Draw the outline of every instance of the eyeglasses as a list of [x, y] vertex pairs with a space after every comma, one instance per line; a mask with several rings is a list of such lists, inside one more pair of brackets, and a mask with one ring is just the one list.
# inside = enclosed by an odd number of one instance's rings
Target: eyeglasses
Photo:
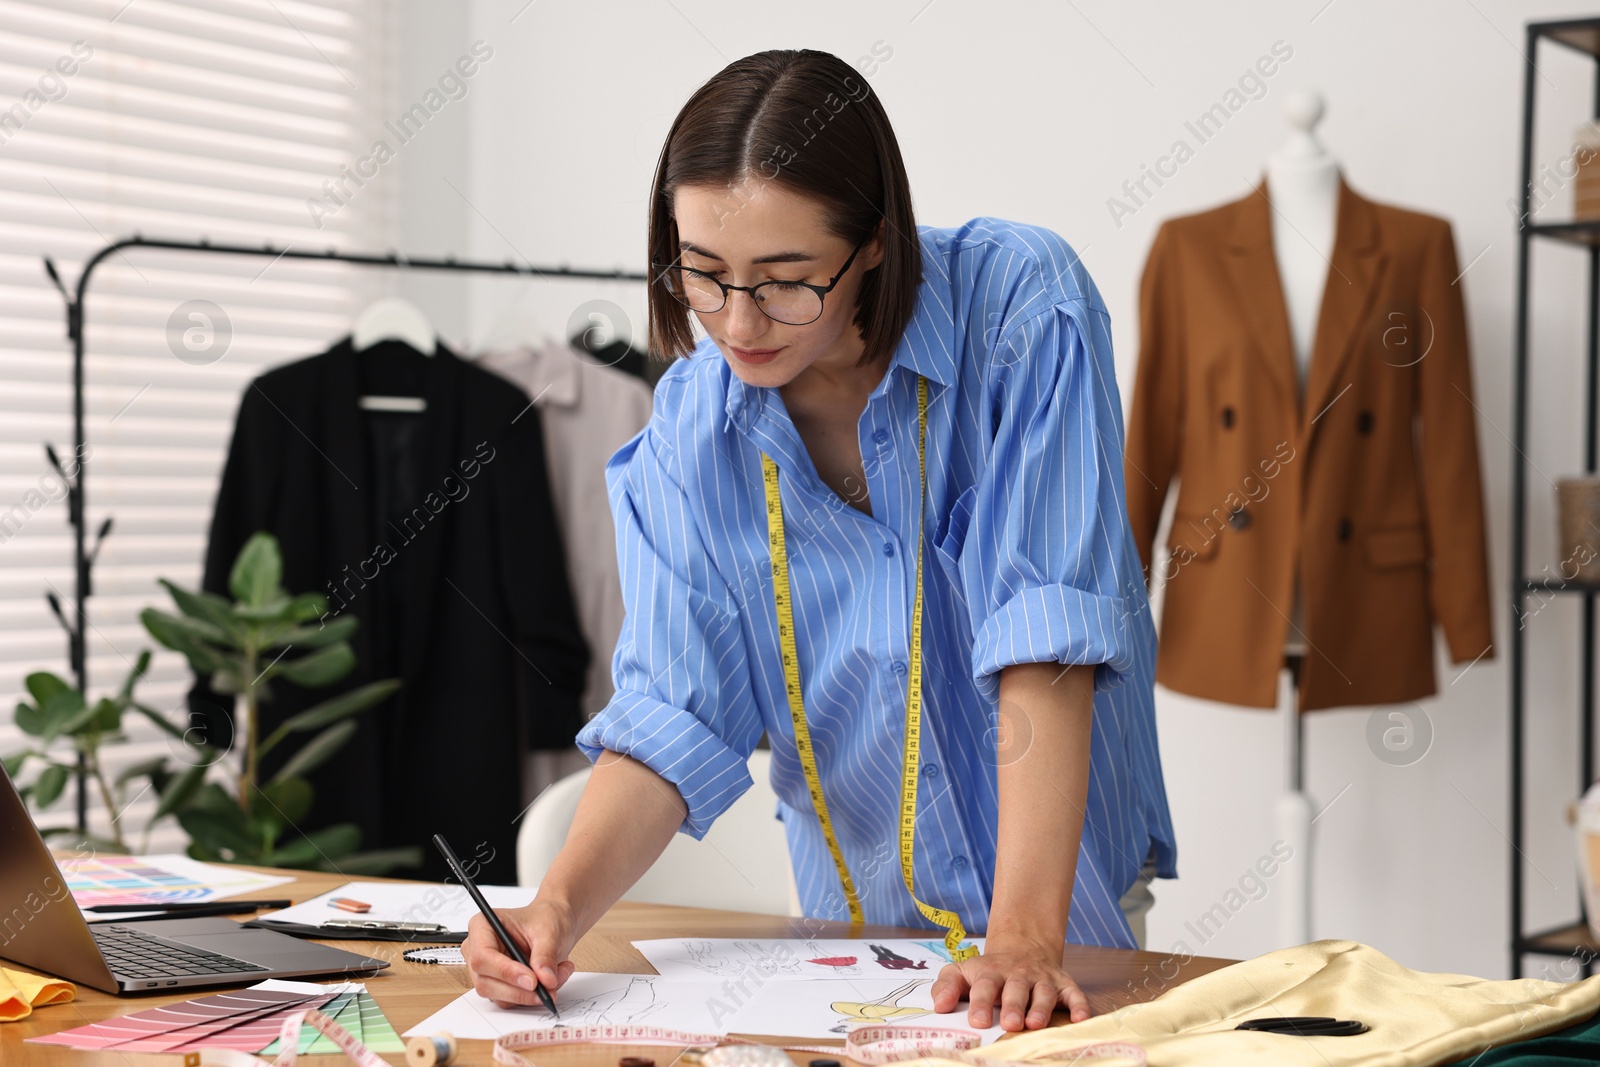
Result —
[[757, 308], [769, 318], [781, 324], [806, 325], [820, 318], [826, 297], [846, 274], [857, 255], [871, 237], [869, 233], [853, 250], [836, 275], [824, 286], [795, 281], [771, 280], [752, 286], [729, 285], [702, 271], [678, 265], [654, 265], [658, 275], [673, 298], [691, 310], [701, 313], [716, 313], [726, 306], [731, 290], [749, 293]]

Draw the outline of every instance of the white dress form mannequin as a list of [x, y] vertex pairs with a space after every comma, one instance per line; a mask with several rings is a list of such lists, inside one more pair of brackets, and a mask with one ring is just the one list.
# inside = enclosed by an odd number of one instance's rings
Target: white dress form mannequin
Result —
[[[1321, 95], [1308, 91], [1292, 95], [1285, 110], [1294, 131], [1284, 145], [1267, 161], [1266, 180], [1272, 211], [1273, 247], [1286, 309], [1303, 405], [1317, 325], [1335, 240], [1339, 181], [1338, 165], [1312, 132], [1325, 111]], [[1285, 649], [1289, 693], [1279, 701], [1284, 717], [1286, 790], [1276, 805], [1275, 818], [1280, 838], [1293, 848], [1294, 860], [1283, 868], [1278, 919], [1278, 941], [1285, 947], [1310, 941], [1311, 869], [1311, 803], [1303, 788], [1302, 724], [1298, 704], [1298, 671], [1306, 646], [1302, 635], [1303, 609], [1297, 577], [1290, 630]]]

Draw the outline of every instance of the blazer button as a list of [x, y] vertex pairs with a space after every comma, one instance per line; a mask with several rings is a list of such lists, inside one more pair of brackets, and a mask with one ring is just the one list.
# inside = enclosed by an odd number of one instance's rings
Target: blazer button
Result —
[[1359, 414], [1357, 420], [1357, 426], [1358, 432], [1364, 435], [1370, 435], [1373, 429], [1375, 420], [1370, 410], [1362, 410]]
[[1230, 406], [1226, 406], [1222, 408], [1220, 415], [1222, 426], [1226, 429], [1232, 429], [1235, 420], [1234, 409]]
[[1351, 521], [1347, 518], [1342, 518], [1339, 522], [1337, 529], [1337, 536], [1340, 541], [1349, 541], [1352, 535], [1352, 526]]
[[1230, 526], [1236, 530], [1242, 531], [1248, 527], [1252, 521], [1250, 513], [1245, 508], [1241, 507], [1230, 513], [1229, 518]]

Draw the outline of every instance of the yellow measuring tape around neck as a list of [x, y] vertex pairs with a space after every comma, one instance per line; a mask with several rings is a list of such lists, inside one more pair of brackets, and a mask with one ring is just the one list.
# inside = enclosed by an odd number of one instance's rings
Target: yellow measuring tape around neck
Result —
[[[913, 867], [922, 703], [923, 518], [927, 493], [926, 444], [928, 400], [927, 379], [918, 375], [919, 468], [921, 485], [918, 512], [915, 590], [910, 643], [899, 827], [899, 848], [903, 880], [920, 913], [946, 930], [944, 941], [952, 960], [959, 961], [978, 955], [975, 947], [962, 945], [967, 936], [957, 913], [926, 904], [916, 896], [913, 884]], [[827, 808], [805, 712], [799, 669], [778, 468], [772, 459], [763, 452], [763, 476], [780, 650], [797, 749], [813, 805], [838, 873], [852, 922], [864, 921], [859, 897], [846, 863]]]

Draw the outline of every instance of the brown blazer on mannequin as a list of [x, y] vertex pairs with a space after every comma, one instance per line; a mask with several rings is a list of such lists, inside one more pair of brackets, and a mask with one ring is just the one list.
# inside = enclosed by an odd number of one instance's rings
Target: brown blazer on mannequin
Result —
[[1272, 212], [1264, 179], [1245, 199], [1163, 223], [1155, 239], [1141, 284], [1139, 364], [1127, 432], [1125, 478], [1131, 525], [1148, 574], [1168, 484], [1180, 480], [1170, 536], [1156, 680], [1174, 691], [1241, 706], [1274, 707], [1299, 570], [1307, 652], [1299, 676], [1300, 710], [1416, 700], [1436, 692], [1432, 630], [1438, 623], [1456, 664], [1487, 658], [1492, 644], [1484, 515], [1465, 318], [1451, 227], [1446, 220], [1369, 201], [1352, 191], [1340, 175], [1334, 251], [1318, 320], [1303, 404], [1272, 240]]

